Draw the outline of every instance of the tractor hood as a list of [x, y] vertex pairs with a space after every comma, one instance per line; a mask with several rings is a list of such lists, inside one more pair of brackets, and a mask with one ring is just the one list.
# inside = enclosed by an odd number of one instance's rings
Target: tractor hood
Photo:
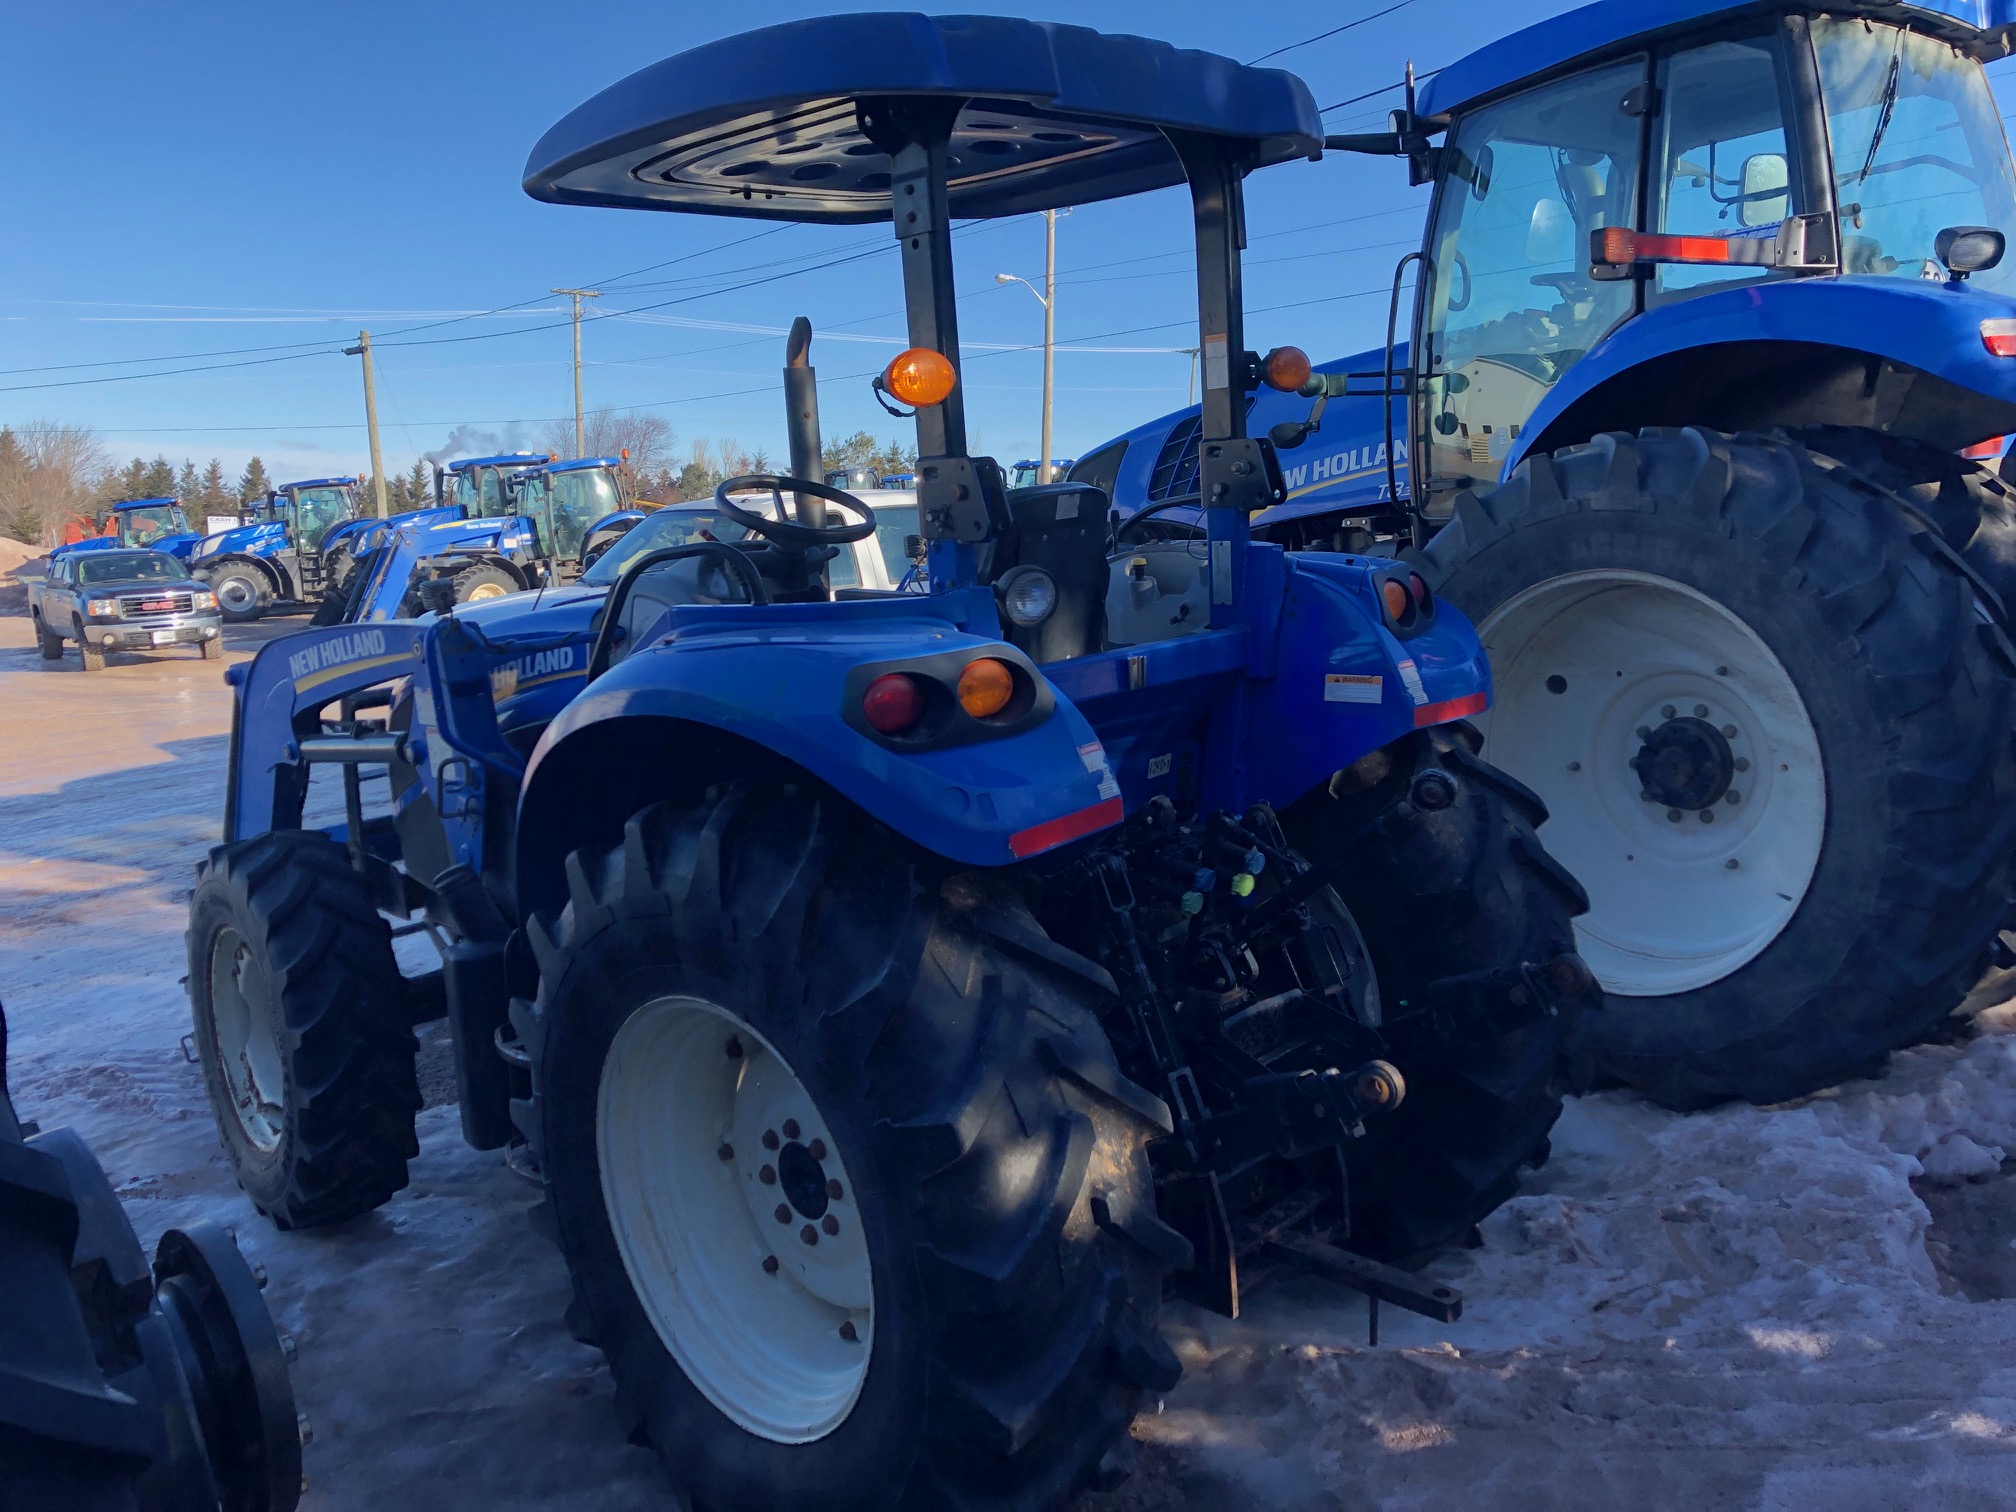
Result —
[[1695, 28], [1724, 14], [1733, 19], [1766, 11], [1822, 11], [1835, 16], [1866, 15], [1869, 19], [1907, 24], [1948, 41], [1982, 62], [2005, 55], [2016, 32], [2016, 0], [1848, 0], [1820, 6], [1795, 0], [1735, 3], [1730, 0], [1598, 0], [1505, 37], [1441, 70], [1422, 87], [1418, 110], [1428, 117], [1450, 114], [1482, 99], [1527, 84], [1540, 75], [1608, 53], [1636, 47], [1669, 32]]
[[287, 548], [288, 532], [284, 521], [272, 520], [239, 527], [200, 538], [192, 554], [194, 559], [201, 560], [224, 554], [262, 556]]

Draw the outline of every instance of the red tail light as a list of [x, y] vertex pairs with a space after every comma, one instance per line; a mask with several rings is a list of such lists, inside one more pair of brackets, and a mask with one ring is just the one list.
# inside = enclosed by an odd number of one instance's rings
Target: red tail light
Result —
[[912, 729], [922, 718], [925, 710], [925, 694], [917, 679], [905, 674], [891, 673], [877, 678], [868, 685], [862, 698], [862, 716], [872, 729], [883, 735], [896, 735]]
[[1424, 578], [1418, 573], [1410, 574], [1409, 585], [1416, 608], [1423, 613], [1430, 612], [1432, 605], [1432, 596]]
[[2005, 358], [2016, 357], [2016, 319], [1989, 319], [1981, 322], [1980, 330], [1985, 349], [1992, 355]]

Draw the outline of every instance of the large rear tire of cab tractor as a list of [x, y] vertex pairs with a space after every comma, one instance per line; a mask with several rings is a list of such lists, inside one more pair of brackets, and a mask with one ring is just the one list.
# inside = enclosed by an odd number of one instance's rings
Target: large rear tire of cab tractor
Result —
[[1946, 529], [1901, 504], [1883, 478], [1778, 439], [1688, 430], [1613, 435], [1524, 463], [1493, 493], [1459, 497], [1453, 521], [1425, 553], [1437, 589], [1476, 620], [1493, 663], [1498, 703], [1483, 724], [1491, 757], [1538, 791], [1555, 816], [1549, 846], [1590, 890], [1580, 949], [1608, 991], [1608, 1009], [1591, 1024], [1599, 1063], [1663, 1103], [1683, 1110], [1734, 1097], [1775, 1103], [1880, 1069], [1890, 1051], [1922, 1036], [1959, 1005], [1984, 968], [2007, 911], [2016, 825], [2016, 753], [2010, 742], [2016, 663]]
[[1386, 1053], [1407, 1078], [1407, 1096], [1397, 1112], [1367, 1122], [1368, 1135], [1345, 1148], [1351, 1200], [1351, 1249], [1402, 1259], [1460, 1237], [1514, 1193], [1522, 1169], [1543, 1163], [1564, 1096], [1587, 1082], [1586, 1030], [1600, 1017], [1601, 993], [1575, 952], [1573, 920], [1589, 906], [1581, 889], [1537, 838], [1548, 811], [1532, 792], [1476, 757], [1480, 736], [1462, 724], [1425, 730], [1367, 757], [1282, 814], [1284, 832], [1302, 854], [1326, 867], [1367, 944], [1377, 982]]
[[355, 602], [368, 584], [377, 560], [377, 549], [360, 555], [341, 584], [327, 589], [310, 618], [310, 626], [323, 627], [346, 622], [351, 618]]
[[273, 603], [273, 588], [265, 570], [251, 559], [242, 557], [225, 557], [206, 567], [201, 575], [217, 599], [220, 614], [226, 623], [246, 623], [260, 619]]
[[238, 1181], [256, 1206], [283, 1230], [332, 1223], [376, 1208], [408, 1184], [407, 1162], [417, 1154], [415, 1119], [421, 1105], [407, 992], [392, 951], [390, 931], [341, 845], [318, 832], [280, 831], [217, 848], [199, 868], [187, 939], [194, 1037], [214, 1114]]
[[629, 820], [621, 846], [568, 861], [572, 897], [558, 919], [530, 926], [540, 981], [537, 1004], [513, 1003], [513, 1020], [532, 1055], [538, 1154], [583, 1320], [610, 1360], [626, 1430], [659, 1451], [681, 1494], [707, 1512], [866, 1512], [901, 1507], [1039, 1512], [1085, 1486], [1116, 1485], [1130, 1463], [1127, 1427], [1145, 1396], [1173, 1387], [1181, 1368], [1155, 1326], [1164, 1272], [1189, 1260], [1187, 1242], [1158, 1220], [1146, 1144], [1168, 1128], [1165, 1106], [1122, 1076], [1092, 1007], [1097, 990], [1003, 885], [975, 872], [945, 878], [895, 836], [829, 795], [743, 781], [696, 808], [650, 807]]

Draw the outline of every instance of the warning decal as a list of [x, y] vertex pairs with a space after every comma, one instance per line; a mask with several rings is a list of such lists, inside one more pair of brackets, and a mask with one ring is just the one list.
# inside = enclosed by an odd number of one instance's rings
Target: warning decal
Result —
[[1325, 674], [1324, 701], [1332, 703], [1377, 704], [1383, 701], [1383, 677], [1379, 675]]

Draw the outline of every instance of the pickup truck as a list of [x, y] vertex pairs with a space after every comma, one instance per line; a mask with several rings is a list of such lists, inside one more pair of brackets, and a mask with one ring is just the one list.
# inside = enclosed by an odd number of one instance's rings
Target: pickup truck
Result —
[[151, 650], [177, 645], [196, 646], [205, 660], [223, 657], [222, 622], [214, 593], [193, 579], [180, 561], [162, 551], [105, 549], [51, 555], [45, 576], [29, 583], [30, 611], [44, 661], [61, 660], [66, 640], [77, 641], [84, 670], [101, 670], [108, 650]]

